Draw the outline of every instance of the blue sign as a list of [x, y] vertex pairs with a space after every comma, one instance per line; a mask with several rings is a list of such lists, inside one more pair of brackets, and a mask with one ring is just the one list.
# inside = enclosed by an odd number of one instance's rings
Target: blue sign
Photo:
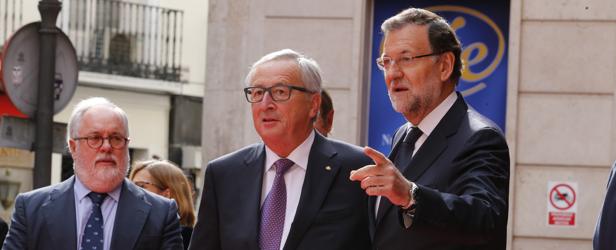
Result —
[[509, 12], [509, 1], [489, 1], [485, 0], [463, 1], [398, 1], [375, 1], [374, 12], [371, 76], [368, 136], [368, 145], [386, 154], [390, 151], [393, 133], [401, 125], [407, 122], [401, 114], [394, 111], [388, 96], [383, 73], [378, 68], [375, 61], [381, 54], [381, 46], [383, 37], [380, 27], [385, 20], [410, 6], [427, 9], [436, 13], [445, 18], [454, 30], [462, 44], [462, 52], [461, 56], [465, 67], [457, 88], [464, 96], [469, 105], [496, 123], [504, 132], [505, 126], [507, 86], [507, 51]]

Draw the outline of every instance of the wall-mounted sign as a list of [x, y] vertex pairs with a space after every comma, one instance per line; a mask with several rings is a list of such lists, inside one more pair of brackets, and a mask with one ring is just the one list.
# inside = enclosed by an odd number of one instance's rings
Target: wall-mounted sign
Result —
[[576, 182], [566, 182], [550, 181], [548, 184], [548, 197], [547, 201], [548, 225], [551, 226], [572, 227], [576, 226], [577, 203], [578, 197], [578, 186]]

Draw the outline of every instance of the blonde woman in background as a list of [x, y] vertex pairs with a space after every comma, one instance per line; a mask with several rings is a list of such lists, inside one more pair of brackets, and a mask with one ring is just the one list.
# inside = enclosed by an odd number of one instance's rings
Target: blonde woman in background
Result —
[[195, 214], [190, 183], [179, 167], [169, 161], [151, 160], [145, 161], [137, 162], [132, 169], [129, 178], [138, 186], [149, 191], [175, 200], [178, 205], [178, 209], [180, 217], [180, 222], [182, 229], [182, 235], [184, 242], [184, 248], [187, 249], [195, 222]]

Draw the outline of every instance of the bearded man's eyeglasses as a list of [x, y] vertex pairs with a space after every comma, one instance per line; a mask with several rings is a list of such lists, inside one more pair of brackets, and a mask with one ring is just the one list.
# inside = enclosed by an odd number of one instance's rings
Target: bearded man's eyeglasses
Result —
[[117, 136], [113, 135], [115, 136], [104, 137], [100, 136], [96, 136], [78, 137], [72, 139], [75, 140], [86, 140], [87, 144], [93, 149], [99, 149], [103, 144], [105, 140], [107, 140], [112, 148], [117, 149], [123, 149], [127, 144], [130, 139], [125, 137], [119, 136]]

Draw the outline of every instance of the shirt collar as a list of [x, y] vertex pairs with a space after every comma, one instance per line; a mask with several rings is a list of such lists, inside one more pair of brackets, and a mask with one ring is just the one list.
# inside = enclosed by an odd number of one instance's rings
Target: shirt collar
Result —
[[[75, 174], [75, 176], [74, 191], [78, 200], [80, 201], [88, 195], [92, 191], [87, 188], [80, 180]], [[121, 184], [112, 191], [106, 194], [110, 197], [115, 201], [118, 202], [120, 197], [121, 189], [123, 184]]]
[[[453, 105], [458, 97], [456, 91], [452, 91], [446, 99], [444, 100], [433, 110], [417, 125], [426, 136], [429, 136], [431, 133]], [[414, 125], [411, 123], [412, 126], [416, 126]]]
[[[315, 135], [314, 129], [306, 139], [289, 154], [286, 158], [292, 161], [301, 168], [305, 170], [307, 168], [308, 158], [311, 149], [314, 141]], [[276, 161], [282, 158], [278, 155], [265, 144], [266, 158], [265, 167], [265, 171], [268, 171], [273, 165]]]

